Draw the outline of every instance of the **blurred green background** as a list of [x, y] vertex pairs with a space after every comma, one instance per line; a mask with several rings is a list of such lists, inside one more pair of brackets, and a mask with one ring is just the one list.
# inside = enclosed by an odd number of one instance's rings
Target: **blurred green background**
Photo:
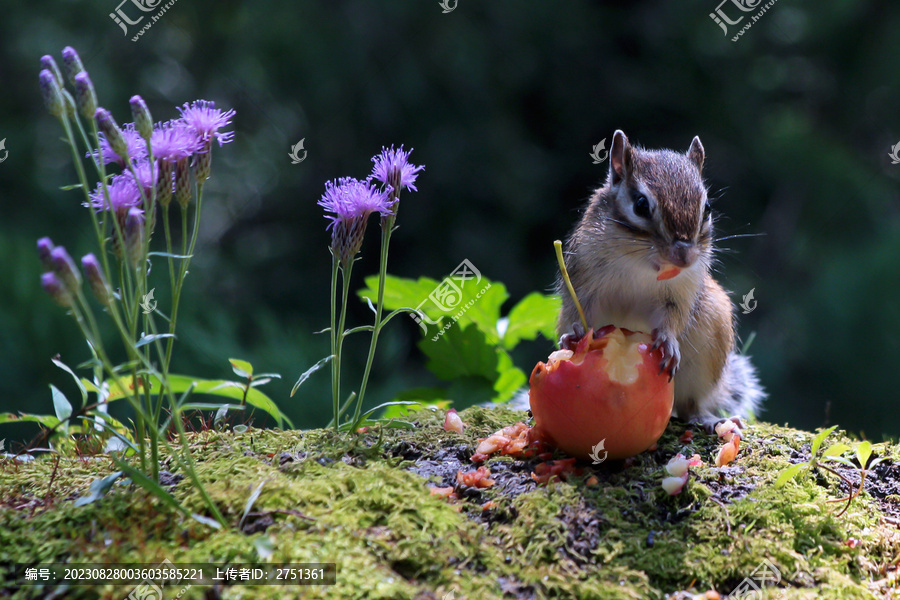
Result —
[[[372, 154], [392, 143], [414, 148], [413, 162], [426, 165], [417, 193], [404, 195], [389, 271], [399, 276], [443, 278], [466, 257], [487, 277], [506, 283], [513, 303], [533, 290], [550, 290], [557, 271], [551, 242], [568, 234], [593, 188], [604, 180], [608, 163], [592, 164], [590, 148], [619, 128], [643, 146], [686, 149], [695, 134], [703, 139], [720, 235], [766, 234], [722, 241], [717, 276], [736, 302], [753, 288], [759, 308], [740, 318], [740, 335], [758, 334], [750, 350], [770, 395], [761, 418], [807, 429], [833, 423], [876, 439], [900, 434], [893, 361], [900, 358], [900, 201], [900, 168], [887, 155], [900, 136], [899, 4], [884, 1], [780, 0], [735, 43], [710, 18], [718, 0], [633, 2], [462, 0], [447, 14], [433, 1], [178, 1], [135, 43], [109, 18], [119, 0], [86, 2], [50, 0], [36, 3], [3, 2], [0, 23], [0, 133], [10, 154], [0, 167], [0, 411], [52, 412], [50, 382], [77, 398], [71, 379], [49, 362], [56, 353], [73, 366], [89, 357], [73, 322], [41, 290], [34, 240], [47, 234], [77, 257], [93, 249], [90, 222], [77, 192], [58, 189], [76, 180], [57, 122], [44, 111], [37, 84], [40, 57], [72, 44], [80, 52], [104, 105], [122, 122], [129, 121], [128, 97], [141, 93], [157, 121], [177, 117], [175, 106], [200, 97], [237, 109], [235, 142], [217, 151], [207, 191], [200, 249], [190, 272], [173, 370], [212, 378], [230, 376], [226, 358], [239, 357], [285, 378], [265, 388], [299, 427], [323, 426], [331, 416], [329, 376], [320, 372], [293, 398], [287, 397], [297, 375], [327, 353], [328, 339], [311, 333], [327, 326], [330, 262], [326, 221], [316, 203], [328, 178], [367, 175]], [[415, 343], [420, 333], [411, 319], [394, 320], [382, 338], [367, 405], [392, 399], [402, 389], [433, 383]], [[368, 343], [362, 336], [347, 343], [346, 388], [359, 378]], [[526, 372], [552, 349], [549, 340], [520, 346], [514, 357]], [[369, 235], [356, 276], [377, 268], [377, 235]], [[294, 166], [287, 153], [303, 137], [308, 156]], [[363, 324], [370, 313], [354, 300], [349, 323]], [[5, 428], [0, 438], [24, 439], [30, 431]], [[739, 13], [730, 2], [723, 10], [734, 19]]]

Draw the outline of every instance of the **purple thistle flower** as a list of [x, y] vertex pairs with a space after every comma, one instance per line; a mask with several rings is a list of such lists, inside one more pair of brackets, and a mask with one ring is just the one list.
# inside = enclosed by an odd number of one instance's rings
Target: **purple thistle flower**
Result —
[[183, 120], [200, 138], [206, 148], [210, 147], [213, 139], [217, 139], [220, 146], [233, 140], [234, 132], [219, 132], [219, 129], [230, 124], [231, 119], [236, 113], [234, 108], [224, 112], [220, 109], [216, 109], [214, 102], [203, 100], [197, 100], [190, 104], [186, 103], [179, 110]]
[[368, 181], [361, 181], [346, 177], [326, 182], [326, 190], [318, 204], [335, 215], [324, 215], [332, 222], [327, 226], [332, 232], [331, 248], [345, 266], [358, 253], [362, 243], [368, 218], [374, 212], [378, 212], [384, 216], [391, 214], [392, 203], [389, 199], [388, 193], [377, 189]]
[[55, 60], [49, 55], [45, 55], [41, 57], [41, 64], [42, 70], [48, 70], [53, 73], [59, 87], [61, 88], [64, 84], [62, 74]]
[[169, 162], [175, 162], [182, 158], [188, 158], [201, 149], [201, 142], [194, 130], [181, 120], [174, 120], [163, 123], [158, 123], [152, 132], [151, 145], [154, 157]]
[[75, 75], [75, 98], [77, 107], [82, 116], [88, 119], [93, 118], [97, 108], [97, 98], [95, 90], [87, 72], [83, 71]]
[[417, 191], [415, 184], [418, 174], [425, 167], [411, 164], [408, 160], [409, 156], [413, 150], [405, 151], [401, 145], [400, 149], [395, 149], [393, 145], [388, 149], [382, 147], [382, 152], [372, 158], [374, 165], [371, 177], [375, 178], [398, 192], [404, 187], [408, 188], [413, 191]]
[[62, 306], [67, 307], [72, 306], [72, 298], [65, 286], [53, 271], [43, 273], [41, 277], [41, 283], [42, 287], [52, 299]]
[[[127, 154], [134, 161], [138, 161], [147, 157], [146, 143], [139, 133], [136, 129], [133, 123], [127, 123], [120, 130], [127, 148]], [[100, 143], [100, 148], [92, 153], [93, 158], [102, 157], [104, 164], [108, 164], [115, 163], [121, 166], [125, 165], [124, 157], [120, 156], [112, 147], [109, 141], [102, 131], [98, 135]]]
[[140, 262], [143, 247], [144, 233], [144, 211], [134, 207], [129, 209], [126, 217], [124, 230], [125, 246], [125, 253], [132, 267], [136, 268]]
[[98, 185], [94, 192], [90, 195], [90, 205], [99, 212], [110, 210], [123, 222], [128, 210], [139, 205], [141, 201], [140, 191], [134, 179], [130, 174], [117, 174], [106, 185], [109, 196], [109, 202], [107, 202], [102, 183]]

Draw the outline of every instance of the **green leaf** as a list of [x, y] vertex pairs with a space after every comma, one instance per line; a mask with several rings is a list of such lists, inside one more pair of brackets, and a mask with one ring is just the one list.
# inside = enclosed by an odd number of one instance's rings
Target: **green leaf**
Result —
[[786, 483], [794, 478], [800, 471], [803, 467], [807, 466], [807, 463], [800, 463], [792, 465], [784, 470], [775, 482], [775, 488], [783, 487]]
[[271, 539], [266, 535], [262, 535], [254, 540], [254, 547], [259, 557], [262, 561], [266, 561], [274, 554], [275, 546]]
[[536, 292], [532, 292], [515, 305], [509, 313], [507, 326], [502, 339], [505, 349], [512, 349], [522, 340], [535, 340], [540, 333], [549, 340], [556, 341], [556, 325], [561, 306], [561, 301], [559, 295], [546, 295]]
[[48, 428], [52, 428], [59, 425], [60, 421], [57, 417], [50, 415], [43, 415], [23, 414], [17, 415], [13, 413], [0, 413], [0, 424], [12, 422], [36, 422]]
[[241, 529], [246, 518], [252, 509], [253, 506], [259, 497], [263, 487], [267, 480], [262, 480], [251, 494], [246, 502], [243, 514], [239, 522], [238, 527], [239, 531]]
[[842, 443], [836, 443], [823, 451], [822, 456], [824, 458], [834, 457], [842, 455], [849, 450], [850, 450], [850, 446]]
[[497, 347], [498, 361], [498, 375], [493, 387], [496, 395], [493, 401], [498, 403], [505, 402], [512, 398], [527, 382], [528, 378], [524, 372], [513, 364], [513, 361], [507, 352]]
[[163, 333], [161, 334], [150, 334], [142, 336], [135, 345], [135, 349], [151, 343], [159, 339], [170, 338], [170, 337], [174, 338], [175, 334]]
[[51, 384], [50, 386], [51, 390], [54, 408], [57, 418], [61, 421], [68, 419], [72, 413], [72, 407], [66, 397], [61, 391]]
[[[442, 302], [444, 309], [429, 297], [443, 282], [424, 277], [414, 280], [388, 275], [385, 280], [384, 308], [391, 311], [409, 307], [417, 308], [433, 321], [455, 317], [459, 320], [455, 326], [473, 323], [490, 339], [495, 342], [499, 340], [497, 328], [501, 306], [509, 298], [504, 284], [491, 282], [488, 278], [484, 277], [477, 283], [473, 280], [466, 281], [461, 288], [461, 293]], [[367, 287], [357, 292], [360, 298], [377, 299], [378, 276], [371, 276], [364, 279]], [[427, 335], [436, 334], [436, 327], [430, 324]]]
[[834, 426], [830, 428], [823, 431], [816, 435], [811, 444], [811, 452], [810, 450], [811, 457], [815, 458], [817, 453], [818, 449], [826, 437], [832, 433], [838, 426]]
[[428, 408], [438, 408], [445, 409], [451, 407], [452, 401], [447, 398], [447, 391], [441, 388], [413, 388], [415, 389], [406, 390], [396, 395], [395, 401], [416, 402], [419, 406], [415, 407], [411, 406], [395, 405], [387, 407], [381, 418], [391, 418], [406, 417], [412, 412]]
[[494, 346], [488, 343], [485, 333], [472, 323], [462, 328], [458, 322], [434, 341], [431, 337], [420, 340], [418, 346], [428, 359], [426, 367], [440, 379], [449, 380], [467, 376], [480, 376], [492, 382], [497, 378], [498, 354]]
[[235, 374], [241, 377], [249, 379], [253, 374], [253, 368], [252, 364], [246, 361], [238, 359], [230, 358], [229, 361]]
[[222, 525], [214, 519], [201, 515], [197, 513], [191, 513], [190, 516], [194, 519], [202, 524], [209, 526], [215, 529], [221, 529]]
[[[179, 393], [187, 390], [194, 383], [193, 393], [200, 393], [213, 395], [241, 401], [244, 394], [244, 384], [223, 380], [206, 380], [188, 376], [169, 374], [168, 379], [173, 393]], [[289, 418], [283, 414], [274, 402], [265, 394], [256, 388], [250, 388], [247, 392], [247, 403], [268, 413], [275, 419], [279, 427], [283, 427], [285, 423], [293, 429], [293, 424]], [[151, 377], [151, 388], [159, 392], [160, 384], [156, 377]]]
[[860, 468], [865, 469], [872, 452], [872, 444], [868, 441], [864, 441], [859, 444], [857, 448], [856, 453], [860, 466]]
[[186, 508], [179, 503], [173, 496], [158, 483], [139, 470], [115, 455], [111, 453], [110, 458], [119, 468], [127, 474], [132, 481], [149, 492], [174, 509], [186, 516], [189, 514]]
[[[386, 407], [408, 405], [406, 406], [418, 405], [418, 402], [408, 401], [390, 401], [378, 405], [368, 410], [360, 415], [358, 423], [363, 421], [368, 418], [371, 414], [380, 409]], [[349, 422], [344, 424], [345, 425], [349, 425]], [[360, 426], [358, 425], [354, 429]]]
[[303, 383], [313, 374], [327, 364], [330, 360], [334, 358], [334, 355], [329, 355], [316, 363], [301, 375], [297, 382], [296, 381], [289, 396], [293, 397], [296, 392]]
[[104, 478], [95, 480], [91, 482], [88, 494], [75, 500], [74, 505], [77, 507], [89, 504], [105, 496], [115, 483], [124, 473], [120, 470]]
[[86, 404], [88, 395], [87, 390], [82, 383], [80, 378], [74, 373], [74, 371], [59, 359], [55, 357], [51, 359], [54, 365], [70, 374], [79, 389], [82, 396], [82, 405]]
[[241, 434], [246, 432], [249, 429], [247, 425], [241, 424], [233, 426], [232, 431], [235, 433]]
[[185, 259], [192, 258], [192, 255], [183, 255], [164, 252], [153, 251], [148, 253], [148, 257], [151, 256], [157, 256], [178, 259]]

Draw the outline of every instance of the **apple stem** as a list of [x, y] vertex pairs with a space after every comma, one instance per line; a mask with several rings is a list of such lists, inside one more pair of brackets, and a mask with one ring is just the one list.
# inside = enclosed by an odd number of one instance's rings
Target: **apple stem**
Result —
[[578, 299], [568, 273], [565, 263], [562, 250], [562, 242], [559, 240], [555, 240], [554, 245], [562, 276], [569, 292], [575, 304], [585, 331], [589, 329], [586, 317], [582, 307]]

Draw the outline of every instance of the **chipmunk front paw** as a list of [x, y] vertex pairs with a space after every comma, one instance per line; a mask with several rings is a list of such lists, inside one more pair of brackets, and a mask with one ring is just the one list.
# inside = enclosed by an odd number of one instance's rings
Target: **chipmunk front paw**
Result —
[[578, 342], [585, 336], [585, 331], [581, 323], [573, 323], [572, 330], [574, 332], [564, 334], [560, 337], [559, 344], [559, 349], [565, 349], [574, 350]]
[[655, 328], [652, 332], [653, 345], [650, 350], [662, 349], [663, 357], [660, 363], [660, 373], [667, 371], [669, 375], [670, 382], [677, 371], [680, 361], [680, 348], [677, 339], [672, 335], [667, 334]]

